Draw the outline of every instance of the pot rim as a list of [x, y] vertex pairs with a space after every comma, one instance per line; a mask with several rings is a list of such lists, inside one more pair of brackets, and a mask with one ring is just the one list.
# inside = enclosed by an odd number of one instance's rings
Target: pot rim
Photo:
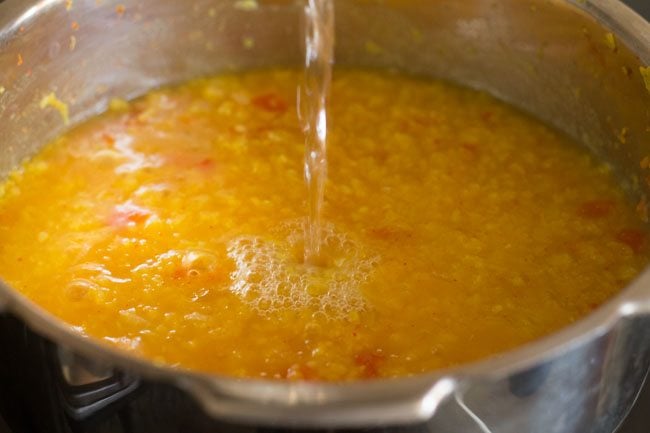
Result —
[[[411, 377], [347, 382], [318, 382], [269, 380], [231, 377], [193, 371], [154, 363], [101, 343], [97, 340], [83, 336], [0, 280], [0, 310], [13, 313], [26, 322], [36, 332], [80, 354], [149, 378], [175, 384], [192, 394], [210, 414], [236, 421], [248, 420], [278, 424], [318, 427], [359, 426], [373, 424], [411, 423], [425, 421], [434, 415], [439, 405], [450, 396], [462, 396], [465, 381], [471, 380], [499, 380], [528, 369], [608, 332], [622, 320], [632, 316], [650, 314], [650, 266], [633, 282], [591, 314], [553, 333], [505, 352], [473, 362]], [[592, 17], [609, 30], [645, 64], [650, 64], [650, 24], [624, 4], [617, 0], [557, 0], [559, 4], [570, 5]]]

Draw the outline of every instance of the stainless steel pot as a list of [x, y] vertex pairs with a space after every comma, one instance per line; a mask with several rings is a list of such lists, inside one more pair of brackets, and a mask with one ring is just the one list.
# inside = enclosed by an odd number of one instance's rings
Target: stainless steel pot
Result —
[[[80, 337], [6, 285], [0, 283], [0, 308], [22, 318], [34, 331], [56, 343], [63, 377], [72, 385], [87, 385], [119, 373], [124, 380], [119, 392], [126, 393], [142, 379], [168, 384], [191, 395], [209, 417], [253, 424], [317, 428], [400, 426], [418, 425], [423, 431], [448, 432], [536, 433], [613, 432], [632, 404], [650, 365], [650, 273], [646, 272], [620, 295], [588, 317], [558, 333], [508, 353], [472, 365], [410, 378], [345, 384], [292, 383], [234, 379], [176, 370], [135, 359]], [[650, 69], [645, 84], [640, 67], [650, 64], [650, 25], [616, 0], [340, 0], [337, 4], [337, 63], [394, 68], [410, 73], [443, 78], [491, 92], [574, 137], [610, 163], [642, 214], [650, 191], [647, 164], [641, 162], [650, 152]], [[39, 100], [51, 91], [70, 106], [71, 122], [75, 124], [103, 110], [112, 96], [132, 98], [154, 87], [224, 70], [299, 63], [300, 54], [297, 7], [293, 1], [260, 0], [257, 9], [235, 0], [197, 0], [193, 1], [133, 0], [5, 0], [0, 11], [0, 177], [67, 127], [55, 110], [39, 108]]]

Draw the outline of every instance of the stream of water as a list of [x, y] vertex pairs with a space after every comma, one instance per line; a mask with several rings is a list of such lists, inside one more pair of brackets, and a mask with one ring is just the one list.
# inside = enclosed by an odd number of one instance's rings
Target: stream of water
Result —
[[321, 248], [322, 244], [322, 213], [325, 185], [327, 177], [327, 141], [328, 125], [327, 108], [329, 96], [334, 54], [334, 0], [306, 0], [304, 7], [304, 74], [298, 95], [299, 116], [305, 135], [305, 154], [304, 173], [307, 186], [308, 207], [307, 222], [305, 229], [304, 256], [305, 264], [316, 265], [322, 264]]

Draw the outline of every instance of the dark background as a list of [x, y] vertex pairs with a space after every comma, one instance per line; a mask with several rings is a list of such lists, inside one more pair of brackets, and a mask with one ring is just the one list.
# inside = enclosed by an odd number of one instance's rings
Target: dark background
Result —
[[636, 10], [650, 20], [650, 0], [625, 0], [623, 1]]

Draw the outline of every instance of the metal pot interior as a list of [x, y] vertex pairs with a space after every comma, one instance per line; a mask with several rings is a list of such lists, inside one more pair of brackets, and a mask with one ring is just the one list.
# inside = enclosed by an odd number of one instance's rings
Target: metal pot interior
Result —
[[[648, 35], [642, 33], [644, 21], [619, 4], [609, 1], [565, 1], [471, 0], [460, 2], [451, 0], [365, 1], [356, 0], [337, 3], [337, 64], [398, 69], [409, 73], [445, 79], [459, 84], [488, 91], [572, 136], [612, 163], [638, 199], [648, 188], [638, 169], [648, 137], [648, 101], [650, 97], [639, 68], [650, 60]], [[68, 11], [65, 1], [43, 0], [29, 4], [15, 0], [4, 2], [0, 21], [1, 71], [0, 119], [3, 134], [0, 176], [66, 128], [57, 113], [39, 108], [40, 98], [52, 91], [70, 107], [72, 124], [103, 110], [111, 97], [135, 97], [154, 87], [229, 70], [300, 64], [301, 48], [297, 3], [284, 0], [261, 0], [257, 9], [242, 8], [240, 1], [198, 0], [191, 2], [131, 1], [76, 2]], [[620, 27], [607, 13], [616, 12], [627, 27]], [[584, 9], [603, 19], [604, 25], [585, 15]]]

